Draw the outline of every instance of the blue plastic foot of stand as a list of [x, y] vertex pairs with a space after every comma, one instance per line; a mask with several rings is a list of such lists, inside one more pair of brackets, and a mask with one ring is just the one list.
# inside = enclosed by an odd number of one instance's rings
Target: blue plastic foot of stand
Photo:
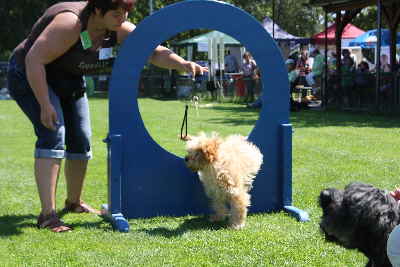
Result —
[[103, 213], [106, 214], [107, 219], [110, 220], [114, 230], [116, 230], [120, 232], [129, 232], [129, 224], [125, 217], [124, 217], [122, 213], [116, 213], [112, 214], [108, 212], [108, 204], [103, 204], [102, 206], [102, 210], [106, 212]]
[[306, 222], [310, 220], [308, 213], [293, 206], [284, 206], [284, 210], [292, 216], [295, 217], [298, 221], [302, 222]]

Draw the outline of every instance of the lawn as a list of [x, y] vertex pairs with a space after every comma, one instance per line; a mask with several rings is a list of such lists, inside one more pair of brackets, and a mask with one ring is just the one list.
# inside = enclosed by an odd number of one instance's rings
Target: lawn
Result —
[[[317, 205], [317, 197], [322, 189], [328, 187], [343, 187], [351, 181], [362, 181], [386, 189], [391, 189], [400, 184], [399, 178], [400, 142], [400, 119], [370, 115], [333, 112], [305, 111], [290, 114], [294, 130], [293, 139], [293, 205], [310, 213], [310, 222], [301, 223], [284, 213], [250, 215], [245, 230], [235, 231], [210, 224], [201, 216], [189, 216], [176, 218], [166, 217], [128, 220], [132, 230], [128, 233], [114, 232], [109, 224], [101, 218], [91, 214], [80, 215], [68, 214], [62, 218], [76, 229], [70, 233], [55, 234], [45, 230], [38, 231], [34, 226], [40, 207], [33, 175], [33, 146], [35, 139], [31, 125], [13, 101], [0, 101], [0, 266], [156, 266], [365, 266], [366, 259], [362, 254], [325, 242], [319, 231], [318, 225], [321, 212]], [[108, 120], [108, 104], [105, 98], [91, 98], [90, 102], [92, 119], [94, 159], [90, 162], [83, 199], [96, 207], [107, 202], [106, 147], [102, 140], [107, 136]], [[180, 156], [184, 155], [184, 145], [178, 138], [184, 112], [184, 102], [140, 99], [140, 110], [147, 129], [155, 140], [168, 151]], [[198, 113], [192, 107], [189, 112], [189, 133], [194, 134], [201, 130], [219, 132], [223, 135], [234, 133], [249, 134], [258, 116], [258, 112], [233, 104], [217, 104], [199, 108]], [[57, 203], [60, 209], [66, 195], [64, 177], [60, 175]]]

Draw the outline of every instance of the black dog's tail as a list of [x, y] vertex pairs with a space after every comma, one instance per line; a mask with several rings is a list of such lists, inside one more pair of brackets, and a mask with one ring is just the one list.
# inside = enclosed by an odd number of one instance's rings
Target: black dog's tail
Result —
[[331, 189], [326, 189], [322, 191], [321, 192], [319, 198], [319, 203], [320, 207], [324, 209], [328, 206], [330, 205], [333, 200], [334, 196], [333, 195], [333, 190]]

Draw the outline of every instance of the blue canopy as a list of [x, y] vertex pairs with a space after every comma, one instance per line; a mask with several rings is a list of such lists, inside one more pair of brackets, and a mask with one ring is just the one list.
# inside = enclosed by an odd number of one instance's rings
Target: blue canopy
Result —
[[[372, 48], [376, 47], [377, 43], [377, 40], [378, 30], [376, 29], [368, 31], [367, 32], [359, 36], [349, 43], [349, 47], [355, 46], [359, 46], [363, 48]], [[381, 40], [381, 46], [390, 46], [390, 31], [387, 29], [382, 29]], [[400, 45], [400, 34], [398, 31], [397, 36], [397, 45]]]

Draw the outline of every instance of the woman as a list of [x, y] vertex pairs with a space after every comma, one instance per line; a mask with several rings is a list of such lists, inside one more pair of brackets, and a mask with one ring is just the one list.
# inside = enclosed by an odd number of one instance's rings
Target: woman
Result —
[[[88, 101], [84, 89], [83, 75], [107, 73], [111, 71], [113, 60], [113, 46], [122, 43], [129, 33], [135, 29], [135, 25], [127, 21], [127, 15], [135, 3], [135, 0], [91, 0], [87, 2], [62, 2], [49, 7], [35, 24], [27, 38], [17, 46], [11, 57], [8, 77], [10, 93], [22, 110], [32, 122], [37, 138], [35, 152], [35, 176], [41, 203], [41, 211], [36, 225], [40, 228], [48, 228], [54, 232], [64, 232], [72, 229], [63, 223], [56, 214], [55, 199], [56, 186], [62, 159], [66, 157], [65, 172], [67, 188], [67, 197], [64, 210], [71, 212], [86, 212], [99, 213], [80, 199], [88, 161], [91, 157], [90, 137], [91, 133], [89, 115]], [[158, 66], [193, 73], [201, 73], [208, 70], [192, 62], [186, 61], [163, 46], [158, 46], [149, 61]]]
[[255, 83], [258, 78], [257, 71], [257, 67], [256, 63], [249, 52], [245, 52], [243, 55], [242, 72], [243, 70], [243, 80], [244, 80], [247, 93], [247, 101], [245, 102], [249, 103], [254, 101], [254, 96], [255, 92], [254, 91], [255, 87]]

